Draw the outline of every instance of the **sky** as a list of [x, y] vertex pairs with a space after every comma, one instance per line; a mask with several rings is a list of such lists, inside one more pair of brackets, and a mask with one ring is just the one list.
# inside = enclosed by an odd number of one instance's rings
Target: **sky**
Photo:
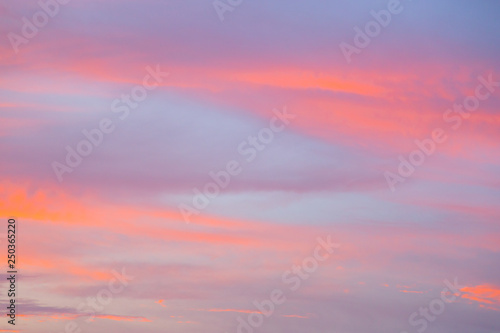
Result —
[[[16, 219], [16, 325], [3, 315], [0, 332], [247, 333], [371, 333], [491, 333], [500, 331], [500, 61], [500, 2], [492, 0], [289, 1], [285, 0], [84, 0], [0, 1], [0, 210], [2, 251], [7, 251], [7, 219]], [[2, 260], [0, 305], [7, 314], [9, 279], [6, 252]]]

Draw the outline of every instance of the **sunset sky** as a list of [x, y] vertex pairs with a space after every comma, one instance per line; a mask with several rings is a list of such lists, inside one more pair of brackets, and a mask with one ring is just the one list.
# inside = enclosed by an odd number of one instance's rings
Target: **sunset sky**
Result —
[[[0, 332], [57, 333], [160, 333], [279, 333], [489, 333], [500, 332], [500, 5], [496, 0], [382, 0], [215, 0], [18, 0], [0, 0], [0, 128], [1, 308], [7, 308], [7, 218], [17, 219], [17, 319], [14, 327], [3, 314]], [[273, 290], [283, 290], [285, 300], [267, 314], [254, 304], [270, 301]], [[317, 264], [306, 274], [296, 272], [308, 262]], [[338, 244], [328, 253], [327, 242]], [[260, 325], [247, 324], [261, 318]]]

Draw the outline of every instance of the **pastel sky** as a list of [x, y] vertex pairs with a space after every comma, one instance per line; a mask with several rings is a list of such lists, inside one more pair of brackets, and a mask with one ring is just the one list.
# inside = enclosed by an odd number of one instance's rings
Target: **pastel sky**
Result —
[[[2, 251], [6, 251], [7, 218], [17, 218], [18, 284], [16, 326], [9, 325], [5, 316], [0, 323], [0, 332], [230, 333], [251, 331], [237, 327], [252, 314], [263, 315], [253, 302], [267, 301], [275, 288], [285, 291], [286, 300], [252, 332], [329, 333], [395, 332], [487, 333], [500, 332], [500, 2], [493, 0], [402, 0], [387, 23], [360, 48], [356, 30], [375, 20], [372, 12], [387, 11], [389, 1], [285, 0], [177, 0], [73, 0], [66, 2], [40, 1], [52, 15], [45, 15], [37, 0], [0, 1], [0, 207]], [[311, 258], [321, 237], [341, 245], [292, 291], [282, 275]], [[240, 171], [199, 210], [193, 202], [212, 180], [210, 173], [221, 173], [234, 160]], [[67, 164], [68, 149], [84, 148], [85, 132], [97, 129], [103, 121], [111, 128], [75, 168]], [[80, 305], [109, 293], [111, 283], [122, 270], [134, 278], [96, 310], [92, 321]], [[439, 315], [427, 320], [420, 313], [410, 322], [412, 314], [439, 301], [443, 295], [456, 297]], [[6, 257], [2, 254], [0, 303], [5, 312], [7, 302]], [[410, 176], [400, 174], [400, 160], [424, 156]], [[263, 146], [252, 146], [250, 138], [269, 137], [271, 123], [281, 126]], [[145, 99], [127, 105], [121, 97], [146, 90]], [[420, 153], [416, 141], [428, 143], [430, 154]], [[447, 281], [460, 285], [455, 292], [446, 292]], [[348, 44], [357, 51], [346, 56], [341, 46]], [[437, 128], [444, 143], [431, 141]], [[29, 30], [34, 19], [41, 27]], [[158, 86], [145, 90], [144, 82]], [[275, 118], [286, 113], [291, 119]]]

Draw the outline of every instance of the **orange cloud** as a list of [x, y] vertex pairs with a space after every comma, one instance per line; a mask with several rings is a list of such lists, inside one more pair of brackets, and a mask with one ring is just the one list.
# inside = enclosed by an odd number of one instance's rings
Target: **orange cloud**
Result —
[[154, 302], [156, 303], [162, 306], [163, 307], [167, 307], [163, 304], [164, 300], [162, 299], [158, 300], [160, 301]]
[[292, 318], [309, 319], [311, 318], [311, 314], [307, 314], [306, 316], [296, 315], [282, 315], [282, 317]]
[[261, 313], [263, 312], [253, 310], [249, 310], [233, 309], [192, 309], [190, 310], [197, 311], [216, 312], [230, 312], [247, 313]]
[[25, 320], [35, 320], [38, 322], [53, 321], [74, 320], [81, 316], [82, 315], [74, 314], [67, 314], [61, 313], [63, 314], [19, 314], [16, 316], [25, 318]]
[[479, 285], [474, 287], [465, 287], [460, 290], [464, 293], [462, 296], [463, 298], [467, 299], [481, 303], [492, 305], [500, 305], [500, 289], [494, 286], [490, 285]]
[[112, 320], [117, 321], [131, 321], [148, 322], [152, 322], [152, 321], [144, 317], [127, 316], [107, 315], [96, 315], [95, 318], [102, 319]]
[[400, 290], [400, 292], [407, 293], [417, 293], [422, 294], [425, 292], [421, 291], [405, 290]]

